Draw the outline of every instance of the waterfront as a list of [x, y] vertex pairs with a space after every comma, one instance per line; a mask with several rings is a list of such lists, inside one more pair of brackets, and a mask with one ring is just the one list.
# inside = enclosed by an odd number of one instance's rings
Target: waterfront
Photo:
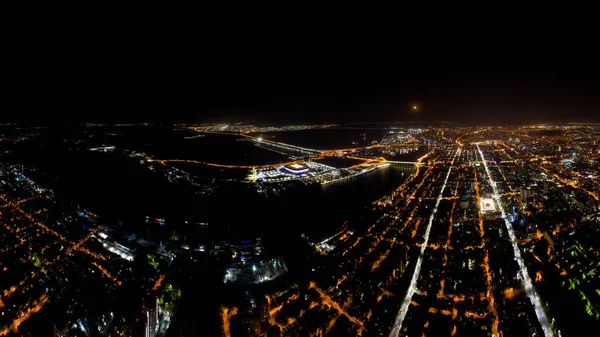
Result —
[[[281, 282], [296, 278], [305, 272], [309, 247], [299, 234], [304, 233], [315, 239], [322, 238], [338, 230], [347, 219], [350, 227], [359, 228], [370, 222], [362, 216], [368, 215], [371, 203], [404, 182], [414, 171], [413, 165], [391, 165], [328, 186], [292, 184], [277, 196], [266, 197], [256, 192], [254, 184], [218, 182], [217, 194], [209, 196], [197, 196], [186, 190], [164, 182], [140, 167], [135, 160], [115, 153], [93, 153], [89, 152], [71, 153], [45, 152], [36, 154], [34, 162], [41, 170], [28, 172], [54, 190], [58, 200], [69, 200], [72, 206], [77, 205], [101, 216], [101, 221], [156, 241], [167, 242], [176, 231], [182, 244], [215, 243], [222, 238], [236, 241], [263, 236], [268, 256], [282, 256], [290, 270]], [[227, 260], [211, 259], [206, 256], [197, 256], [192, 260], [188, 258], [179, 259], [170, 269], [175, 270], [173, 282], [178, 285], [186, 296], [179, 304], [180, 310], [173, 320], [171, 333], [219, 335], [218, 326], [214, 324], [216, 314], [221, 303], [237, 303], [246, 290], [222, 284], [222, 272]], [[165, 219], [164, 224], [146, 220], [145, 215]], [[199, 222], [210, 223], [209, 229], [198, 226]], [[253, 289], [257, 296], [264, 290]], [[46, 175], [43, 170], [49, 170], [52, 174]]]
[[[101, 142], [95, 135], [115, 132], [74, 129], [73, 138], [60, 140], [58, 130], [35, 129], [14, 139], [2, 158], [7, 164], [2, 183], [9, 241], [5, 242], [5, 254], [31, 240], [29, 260], [19, 260], [24, 270], [57, 263], [61, 249], [44, 252], [39, 243], [68, 245], [79, 252], [70, 258], [92, 258], [88, 262], [102, 273], [101, 278], [83, 272], [108, 287], [114, 305], [121, 306], [120, 293], [140, 283], [151, 301], [157, 296], [166, 296], [164, 307], [172, 309], [177, 298], [177, 314], [172, 317], [172, 332], [181, 335], [220, 335], [214, 315], [221, 315], [221, 332], [230, 331], [232, 336], [264, 336], [276, 330], [296, 336], [330, 331], [328, 335], [366, 332], [370, 335], [423, 332], [461, 336], [484, 330], [494, 335], [539, 332], [558, 335], [557, 325], [566, 336], [598, 319], [595, 290], [592, 285], [595, 236], [593, 221], [598, 207], [593, 159], [586, 161], [576, 159], [596, 152], [592, 141], [590, 149], [569, 148], [571, 142], [560, 133], [550, 133], [555, 142], [539, 149], [525, 127], [516, 138], [511, 130], [478, 129], [463, 137], [464, 129], [413, 131], [386, 136], [380, 145], [347, 151], [329, 151], [291, 163], [264, 164], [270, 159], [251, 155], [252, 162], [262, 167], [254, 172], [242, 154], [250, 147], [279, 155], [267, 148], [295, 151], [293, 146], [279, 143], [259, 148], [256, 142], [238, 141], [239, 135], [194, 133], [187, 129], [156, 129], [156, 138], [135, 129], [123, 129], [120, 142]], [[21, 279], [9, 254], [3, 276], [6, 290]], [[39, 318], [61, 320], [44, 312], [27, 321], [22, 328], [34, 332]], [[139, 303], [118, 314], [139, 322]], [[205, 146], [220, 138], [227, 153]], [[157, 160], [158, 155], [199, 159], [182, 161]], [[319, 164], [332, 172], [329, 180], [320, 180]], [[41, 240], [31, 236], [35, 227], [49, 231]], [[573, 134], [587, 140], [589, 130], [572, 129]], [[231, 165], [205, 165], [202, 160], [224, 161]], [[568, 181], [567, 168], [582, 179]], [[338, 315], [348, 315], [352, 320], [336, 323]], [[7, 291], [2, 302], [18, 300]], [[104, 311], [77, 314], [101, 317]], [[77, 279], [78, 272], [65, 274], [65, 279]], [[46, 288], [55, 298], [63, 295]], [[566, 314], [563, 305], [575, 307]], [[56, 272], [72, 271], [59, 266]], [[52, 303], [45, 310], [55, 311]]]
[[[120, 220], [126, 229], [139, 233], [147, 233], [146, 226], [154, 235], [170, 235], [172, 230], [180, 231], [190, 239], [194, 234], [195, 227], [183, 223], [208, 222], [216, 233], [226, 235], [229, 230], [241, 237], [253, 237], [268, 233], [290, 233], [299, 234], [303, 232], [316, 236], [325, 235], [338, 227], [355, 213], [398, 185], [408, 177], [414, 168], [410, 165], [381, 168], [343, 182], [324, 187], [317, 184], [308, 186], [293, 184], [280, 188], [279, 196], [265, 196], [257, 193], [253, 184], [217, 181], [216, 194], [209, 196], [196, 195], [191, 190], [165, 182], [140, 166], [138, 160], [116, 153], [98, 153], [86, 151], [67, 151], [60, 148], [47, 147], [36, 151], [29, 151], [26, 157], [19, 157], [20, 161], [40, 168], [30, 174], [54, 190], [56, 194], [73, 203], [102, 216], [106, 221], [115, 222]], [[146, 216], [166, 219], [164, 228], [146, 221]], [[201, 169], [202, 165], [194, 165]]]
[[296, 131], [276, 132], [266, 132], [253, 134], [256, 136], [271, 140], [295, 145], [303, 147], [324, 150], [347, 148], [370, 145], [374, 142], [380, 142], [384, 135], [391, 130], [382, 128], [358, 128], [336, 127], [337, 128], [316, 129]]

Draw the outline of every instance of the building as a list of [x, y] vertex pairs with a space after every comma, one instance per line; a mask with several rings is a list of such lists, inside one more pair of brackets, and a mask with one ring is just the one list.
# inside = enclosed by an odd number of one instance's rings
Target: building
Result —
[[158, 300], [156, 297], [155, 302], [155, 307], [151, 309], [145, 309], [146, 313], [146, 324], [145, 337], [153, 337], [157, 336], [157, 332], [159, 327], [159, 309]]
[[469, 199], [465, 198], [463, 200], [462, 198], [460, 205], [461, 209], [466, 210], [464, 209], [469, 209], [470, 205]]
[[294, 164], [283, 166], [282, 170], [288, 173], [299, 175], [304, 174], [310, 171], [309, 167], [303, 164], [299, 164], [297, 163], [295, 164]]
[[482, 213], [491, 213], [495, 212], [496, 208], [495, 207], [494, 201], [492, 198], [488, 198], [484, 197], [485, 198], [481, 198], [481, 204], [480, 206]]

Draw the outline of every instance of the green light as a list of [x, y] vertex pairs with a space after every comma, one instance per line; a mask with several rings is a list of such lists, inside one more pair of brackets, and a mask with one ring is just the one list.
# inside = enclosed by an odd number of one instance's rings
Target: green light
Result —
[[570, 287], [569, 285], [569, 290], [574, 290], [575, 288], [575, 280], [571, 279], [569, 279]]

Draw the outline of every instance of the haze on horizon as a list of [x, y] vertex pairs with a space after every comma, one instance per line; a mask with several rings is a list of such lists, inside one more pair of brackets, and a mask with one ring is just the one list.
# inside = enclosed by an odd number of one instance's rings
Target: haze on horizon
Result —
[[[512, 124], [581, 121], [600, 121], [600, 68], [593, 48], [581, 43], [573, 50], [571, 40], [560, 40], [550, 33], [536, 38], [535, 43], [522, 32], [506, 32], [482, 41], [459, 35], [460, 41], [450, 40], [450, 33], [432, 40], [420, 35], [415, 37], [417, 43], [398, 46], [370, 41], [331, 39], [322, 31], [310, 38], [272, 32], [257, 40], [236, 31], [236, 38], [225, 35], [195, 46], [184, 36], [156, 36], [149, 33], [132, 39], [118, 31], [89, 34], [82, 40], [79, 32], [70, 32], [59, 37], [37, 33], [34, 41], [17, 40], [7, 49], [10, 67], [6, 69], [4, 98], [7, 108], [0, 118], [5, 121], [52, 123], [96, 122], [198, 122], [253, 121], [272, 123], [328, 123], [420, 121], [427, 122], [452, 121], [470, 124]], [[414, 103], [420, 106], [416, 112], [410, 108]]]

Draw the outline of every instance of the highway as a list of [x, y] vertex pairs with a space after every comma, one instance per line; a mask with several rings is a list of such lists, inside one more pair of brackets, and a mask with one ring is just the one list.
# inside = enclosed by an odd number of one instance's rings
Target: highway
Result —
[[536, 315], [544, 332], [544, 336], [548, 337], [552, 337], [553, 333], [548, 321], [548, 319], [541, 304], [541, 302], [533, 286], [532, 282], [518, 248], [516, 237], [514, 233], [512, 225], [508, 219], [502, 206], [496, 186], [496, 182], [491, 177], [486, 160], [480, 148], [479, 144], [476, 145], [494, 193], [494, 197], [500, 209], [502, 218], [503, 219], [512, 244], [515, 257], [521, 272], [523, 285], [529, 298], [535, 309]]
[[[246, 134], [219, 132], [202, 131], [205, 133], [246, 137], [238, 140], [245, 139], [256, 143], [259, 147], [285, 155], [288, 154], [275, 149], [281, 149], [295, 151], [310, 156], [310, 159], [297, 159], [289, 161], [277, 163], [260, 165], [233, 165], [208, 162], [190, 159], [151, 159], [149, 160], [163, 164], [170, 163], [190, 163], [223, 168], [253, 169], [256, 168], [265, 168], [303, 163], [307, 161], [318, 160], [327, 157], [332, 157], [337, 155], [342, 152], [347, 153], [363, 149], [393, 147], [400, 147], [405, 145], [378, 144], [362, 147], [332, 150], [322, 150], [307, 148], [270, 140]], [[361, 160], [365, 162], [352, 166], [367, 166], [379, 163], [384, 164], [387, 162], [385, 158], [369, 158], [346, 156], [348, 158]], [[390, 161], [391, 164], [400, 164], [423, 165], [419, 161], [415, 162], [405, 161]]]
[[256, 137], [248, 135], [242, 135], [252, 141], [267, 146], [273, 146], [279, 148], [296, 151], [309, 155], [321, 155], [323, 151], [319, 150], [313, 149], [297, 146], [290, 144], [263, 139], [259, 137]]
[[389, 166], [389, 164], [387, 163], [383, 163], [376, 166], [372, 166], [368, 168], [363, 171], [358, 172], [351, 175], [346, 176], [331, 180], [322, 182], [321, 184], [324, 185], [328, 185], [330, 184], [348, 180], [353, 178], [370, 172], [376, 169], [377, 169]]
[[409, 288], [403, 301], [389, 336], [394, 337], [398, 336], [402, 327], [402, 324], [405, 318], [411, 303], [412, 297], [416, 291], [417, 283], [420, 274], [423, 258], [428, 244], [429, 236], [432, 224], [437, 212], [439, 204], [443, 197], [443, 194], [455, 160], [457, 156], [461, 151], [461, 147], [459, 147], [455, 153], [448, 169], [446, 176], [435, 205], [429, 218], [424, 237], [424, 240], [421, 246], [420, 252], [413, 274]]

